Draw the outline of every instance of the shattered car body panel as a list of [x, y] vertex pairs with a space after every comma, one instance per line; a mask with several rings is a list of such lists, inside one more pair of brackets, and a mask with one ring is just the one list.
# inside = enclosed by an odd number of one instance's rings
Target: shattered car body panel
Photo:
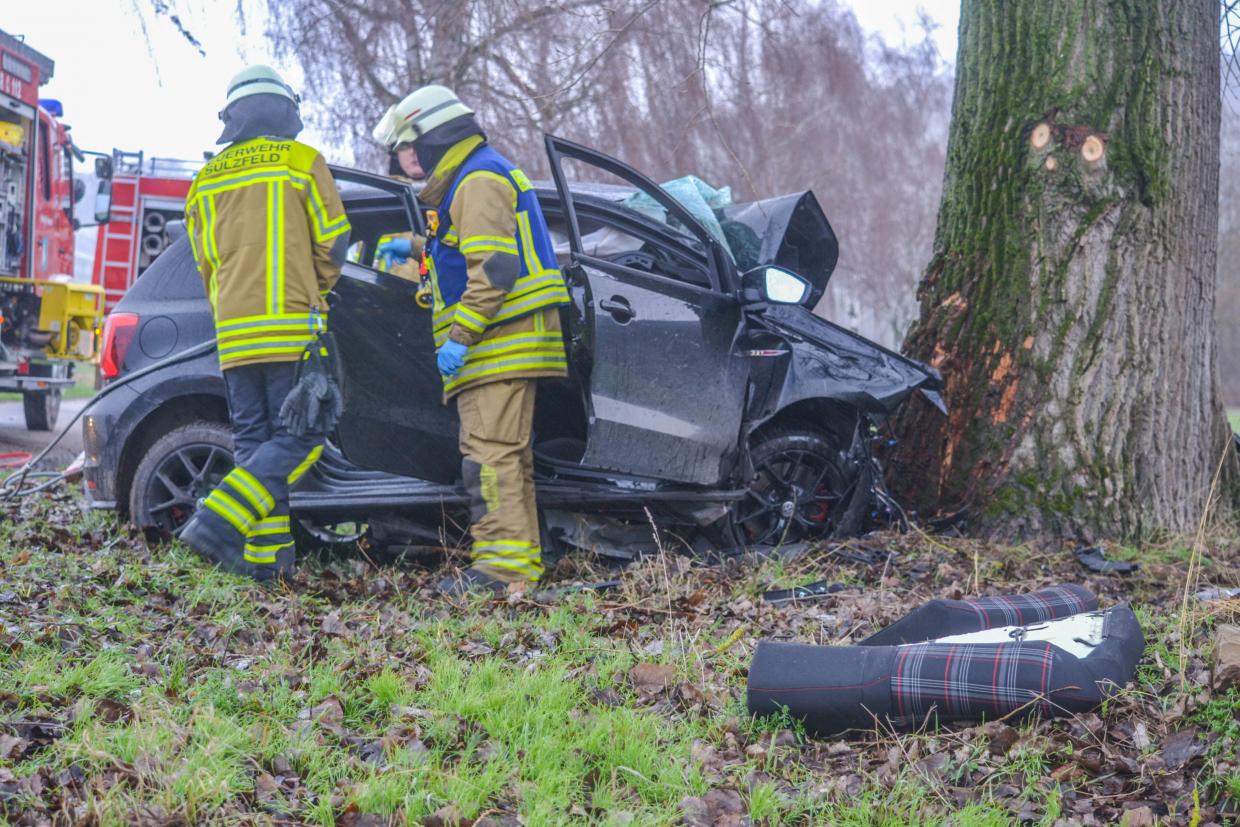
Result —
[[932, 395], [933, 402], [943, 383], [934, 369], [896, 353], [811, 313], [799, 306], [767, 305], [748, 314], [748, 321], [752, 326], [778, 336], [788, 343], [790, 353], [781, 366], [785, 369], [782, 378], [776, 378], [764, 398], [757, 400], [751, 415], [756, 423], [797, 402], [808, 399], [826, 399], [844, 403], [867, 415], [884, 417], [892, 413], [917, 389]]

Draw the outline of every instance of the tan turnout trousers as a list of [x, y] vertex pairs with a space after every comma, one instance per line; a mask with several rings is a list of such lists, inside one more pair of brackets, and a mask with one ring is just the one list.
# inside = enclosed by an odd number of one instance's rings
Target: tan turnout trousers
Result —
[[537, 382], [533, 379], [515, 379], [489, 382], [465, 388], [456, 394], [460, 426], [463, 477], [471, 502], [472, 564], [489, 575], [510, 582], [539, 580], [542, 573], [540, 541], [533, 474], [532, 424]]

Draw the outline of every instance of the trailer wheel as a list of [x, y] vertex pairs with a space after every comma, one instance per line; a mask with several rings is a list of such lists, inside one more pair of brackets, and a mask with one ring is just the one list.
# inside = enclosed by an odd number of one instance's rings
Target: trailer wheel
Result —
[[49, 431], [54, 427], [58, 418], [63, 392], [59, 387], [40, 391], [23, 391], [23, 404], [26, 427], [32, 431]]

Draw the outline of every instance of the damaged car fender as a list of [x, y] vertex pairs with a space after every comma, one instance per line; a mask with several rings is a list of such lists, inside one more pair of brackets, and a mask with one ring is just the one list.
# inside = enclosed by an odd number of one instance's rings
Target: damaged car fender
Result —
[[861, 414], [881, 419], [891, 414], [915, 392], [921, 390], [932, 404], [947, 413], [939, 392], [943, 386], [940, 375], [931, 367], [890, 350], [815, 315], [804, 307], [763, 303], [747, 308], [745, 346], [749, 354], [763, 356], [761, 367], [755, 366], [755, 382], [747, 420], [755, 429], [794, 404], [808, 400], [826, 400], [841, 403]]

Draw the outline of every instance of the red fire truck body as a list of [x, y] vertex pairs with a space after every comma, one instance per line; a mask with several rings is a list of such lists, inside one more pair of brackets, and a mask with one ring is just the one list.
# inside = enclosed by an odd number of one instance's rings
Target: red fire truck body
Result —
[[[167, 223], [183, 218], [185, 197], [199, 163], [143, 157], [143, 153], [85, 153], [73, 144], [60, 102], [38, 98], [39, 87], [53, 77], [54, 61], [15, 37], [0, 30], [0, 390], [22, 393], [27, 427], [44, 431], [55, 424], [64, 387], [72, 385], [75, 361], [96, 361], [99, 332], [105, 315], [168, 243]], [[91, 283], [74, 282], [74, 235], [79, 226], [73, 208], [86, 194], [86, 181], [75, 177], [74, 160], [82, 162], [87, 154], [96, 156], [94, 169], [98, 184], [94, 213], [99, 228]]]
[[143, 154], [114, 151], [110, 219], [98, 229], [92, 281], [104, 290], [105, 312], [109, 312], [139, 276], [169, 243], [168, 222], [183, 220], [186, 197], [194, 174], [201, 163], [159, 158], [144, 159]]
[[15, 39], [0, 32], [0, 124], [0, 228], [3, 232], [3, 244], [0, 248], [0, 275], [41, 279], [74, 272], [72, 205], [75, 201], [72, 157], [78, 154], [68, 135], [68, 128], [58, 120], [62, 113], [56, 101], [39, 101], [37, 87], [51, 77], [54, 63]]
[[101, 306], [101, 292], [96, 286], [73, 283], [75, 221], [72, 207], [85, 193], [85, 183], [74, 179], [73, 160], [85, 160], [70, 138], [59, 101], [38, 99], [38, 88], [53, 76], [54, 62], [16, 38], [0, 31], [0, 389], [22, 393], [27, 425], [33, 429], [49, 429], [56, 421], [63, 387], [73, 384], [73, 361], [93, 359]]

